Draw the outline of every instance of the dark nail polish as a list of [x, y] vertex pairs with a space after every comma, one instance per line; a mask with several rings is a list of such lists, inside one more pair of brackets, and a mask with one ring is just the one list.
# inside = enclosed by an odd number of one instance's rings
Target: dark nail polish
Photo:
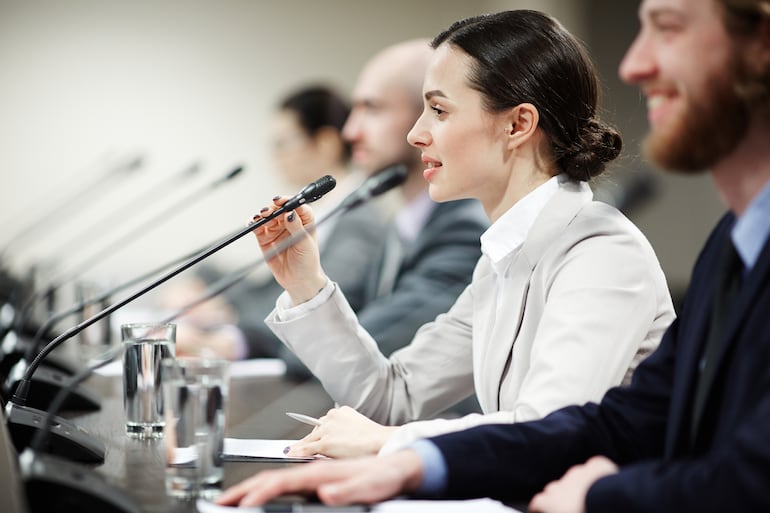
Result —
[[288, 454], [290, 450], [290, 447], [288, 446], [283, 449], [283, 454]]
[[292, 212], [288, 215], [287, 220], [289, 222], [293, 222], [295, 218], [295, 214], [296, 213]]
[[267, 207], [263, 207], [260, 211], [260, 213], [263, 213], [269, 210], [269, 208]]
[[282, 197], [280, 196], [275, 196], [274, 198], [273, 196], [273, 201], [276, 201], [280, 199]]

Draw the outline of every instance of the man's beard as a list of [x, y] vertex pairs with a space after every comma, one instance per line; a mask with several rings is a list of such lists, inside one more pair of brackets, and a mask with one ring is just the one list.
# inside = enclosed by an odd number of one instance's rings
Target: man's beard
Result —
[[684, 111], [674, 122], [672, 126], [657, 133], [653, 130], [647, 136], [644, 142], [644, 151], [651, 161], [662, 168], [677, 172], [692, 174], [704, 171], [732, 152], [745, 135], [749, 124], [749, 111], [745, 101], [740, 98], [732, 81], [738, 73], [739, 66], [734, 60], [734, 65], [723, 73], [721, 77], [714, 77], [708, 90], [696, 98], [689, 98]]

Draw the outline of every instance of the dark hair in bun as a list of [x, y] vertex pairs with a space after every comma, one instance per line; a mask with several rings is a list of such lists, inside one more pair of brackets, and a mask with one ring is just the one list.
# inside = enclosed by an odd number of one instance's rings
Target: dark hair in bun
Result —
[[459, 48], [475, 60], [468, 77], [471, 86], [483, 95], [486, 108], [493, 112], [500, 112], [524, 103], [531, 103], [538, 109], [540, 127], [549, 138], [554, 159], [560, 170], [576, 180], [586, 181], [602, 173], [607, 163], [618, 157], [622, 147], [622, 139], [618, 132], [596, 118], [599, 86], [596, 72], [583, 47], [564, 27], [551, 17], [537, 11], [517, 10], [471, 17], [454, 23], [430, 43], [435, 48], [445, 42]]

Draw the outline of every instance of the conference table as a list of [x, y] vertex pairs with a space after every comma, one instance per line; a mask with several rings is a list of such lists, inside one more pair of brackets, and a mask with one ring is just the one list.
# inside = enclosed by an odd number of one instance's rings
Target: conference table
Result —
[[[166, 496], [164, 478], [165, 459], [162, 440], [140, 440], [126, 437], [122, 395], [122, 381], [120, 377], [94, 376], [85, 384], [102, 396], [101, 410], [86, 414], [62, 414], [90, 431], [104, 442], [107, 448], [104, 463], [93, 468], [111, 484], [122, 490], [132, 498], [142, 512], [196, 512], [194, 501], [183, 501]], [[317, 381], [293, 382], [281, 376], [236, 377], [231, 380], [226, 413], [226, 436], [235, 438], [298, 439], [308, 433], [312, 427], [297, 422], [284, 414], [288, 411], [300, 412], [316, 417], [324, 414], [334, 404]], [[298, 463], [264, 462], [224, 462], [224, 487], [230, 486], [260, 470], [302, 464]]]

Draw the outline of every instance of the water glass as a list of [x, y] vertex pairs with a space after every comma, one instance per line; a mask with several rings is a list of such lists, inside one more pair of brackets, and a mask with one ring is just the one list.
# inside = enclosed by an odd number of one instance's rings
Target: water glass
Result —
[[166, 490], [168, 495], [185, 499], [197, 496], [210, 499], [220, 494], [223, 477], [223, 450], [225, 427], [225, 409], [229, 383], [228, 361], [219, 359], [205, 358], [182, 358], [164, 360], [162, 365], [165, 406], [165, 426], [164, 437], [166, 460]]
[[159, 438], [163, 436], [164, 410], [162, 384], [161, 361], [165, 358], [173, 358], [175, 350], [176, 325], [155, 323], [121, 324], [121, 335], [124, 346], [123, 364], [124, 400], [126, 419], [126, 431], [129, 436], [137, 438]]

